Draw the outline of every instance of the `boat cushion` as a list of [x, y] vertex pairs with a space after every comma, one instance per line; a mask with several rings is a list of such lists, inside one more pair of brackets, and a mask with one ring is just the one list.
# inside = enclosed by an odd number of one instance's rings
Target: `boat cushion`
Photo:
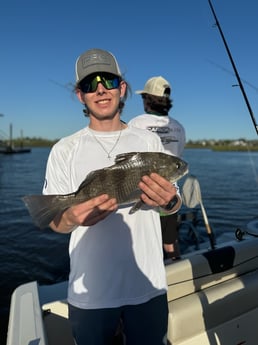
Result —
[[168, 301], [171, 301], [204, 289], [211, 286], [216, 285], [256, 269], [258, 266], [258, 255], [257, 251], [258, 239], [251, 238], [253, 239], [246, 239], [240, 242], [236, 241], [229, 242], [226, 246], [221, 246], [213, 250], [196, 253], [191, 254], [184, 258], [171, 264], [166, 266], [168, 289]]
[[[255, 297], [258, 290], [258, 269], [232, 279], [177, 299], [169, 302], [168, 338], [170, 343], [174, 345], [188, 345], [203, 344], [201, 345], [211, 344], [211, 338], [215, 336], [221, 340], [237, 338], [232, 344], [242, 344], [241, 340], [248, 337], [249, 328], [244, 326], [247, 320], [251, 321], [248, 315], [255, 310], [258, 311], [258, 299]], [[225, 323], [232, 323], [231, 327], [225, 327]], [[215, 344], [226, 344], [227, 342], [220, 341]], [[193, 341], [196, 337], [197, 342]], [[199, 339], [203, 339], [201, 343]]]

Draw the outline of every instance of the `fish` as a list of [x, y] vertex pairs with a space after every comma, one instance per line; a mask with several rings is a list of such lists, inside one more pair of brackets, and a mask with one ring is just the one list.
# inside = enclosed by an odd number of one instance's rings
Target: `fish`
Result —
[[174, 183], [188, 173], [188, 163], [179, 157], [162, 152], [129, 152], [117, 155], [113, 165], [100, 169], [92, 171], [87, 175], [75, 192], [63, 195], [62, 194], [38, 195], [27, 195], [22, 198], [35, 225], [42, 229], [48, 227], [56, 216], [72, 206], [86, 201], [90, 199], [103, 194], [107, 194], [111, 197], [116, 199], [119, 206], [129, 204], [133, 204], [129, 212], [131, 215], [141, 208], [144, 204], [139, 196], [143, 193], [138, 186], [141, 179], [144, 175], [149, 175], [154, 172], [157, 173], [172, 183]]

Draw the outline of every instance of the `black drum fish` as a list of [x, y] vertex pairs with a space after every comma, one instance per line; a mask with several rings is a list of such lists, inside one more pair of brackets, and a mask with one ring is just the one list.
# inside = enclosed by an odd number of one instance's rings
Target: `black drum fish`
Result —
[[64, 195], [29, 195], [22, 198], [28, 209], [33, 221], [38, 227], [43, 228], [47, 227], [56, 215], [73, 205], [81, 203], [102, 194], [107, 194], [111, 197], [116, 199], [119, 205], [134, 203], [130, 211], [131, 214], [140, 209], [143, 203], [140, 198], [142, 191], [137, 187], [143, 175], [149, 175], [154, 172], [160, 175], [173, 183], [188, 173], [188, 164], [179, 157], [159, 152], [130, 152], [117, 155], [114, 164], [108, 167], [90, 172], [75, 192]]

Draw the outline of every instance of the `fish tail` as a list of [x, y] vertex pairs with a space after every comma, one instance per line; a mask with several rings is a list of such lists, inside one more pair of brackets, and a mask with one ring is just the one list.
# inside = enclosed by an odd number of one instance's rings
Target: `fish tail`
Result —
[[63, 208], [58, 201], [58, 195], [29, 195], [22, 198], [35, 225], [42, 229], [48, 227], [51, 222], [59, 212], [63, 210]]

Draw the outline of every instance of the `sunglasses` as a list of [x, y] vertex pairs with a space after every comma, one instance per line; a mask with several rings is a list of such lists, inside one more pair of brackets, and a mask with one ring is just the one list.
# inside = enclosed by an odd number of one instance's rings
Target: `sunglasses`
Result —
[[110, 74], [104, 74], [100, 75], [97, 75], [93, 77], [86, 77], [80, 84], [80, 89], [85, 93], [90, 93], [95, 92], [98, 86], [98, 83], [101, 83], [105, 88], [109, 90], [113, 89], [118, 88], [121, 80], [121, 78], [117, 76]]

